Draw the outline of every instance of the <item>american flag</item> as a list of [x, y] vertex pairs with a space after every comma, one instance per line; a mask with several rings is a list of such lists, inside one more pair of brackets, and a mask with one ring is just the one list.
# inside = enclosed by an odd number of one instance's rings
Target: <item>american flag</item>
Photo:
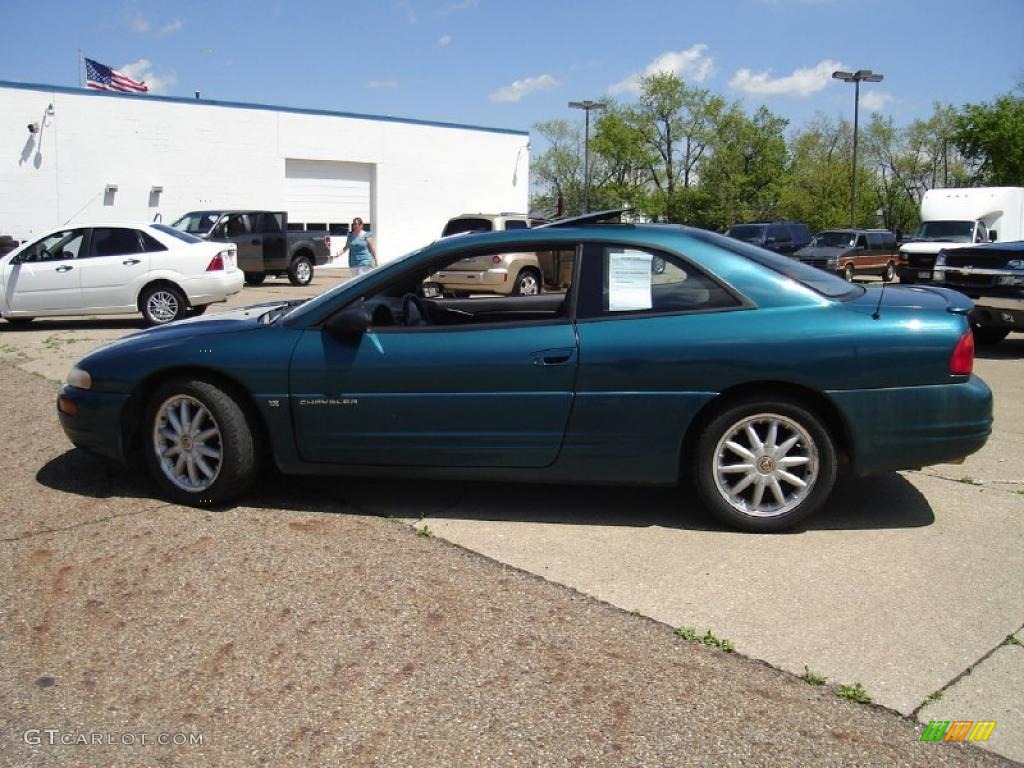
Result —
[[125, 92], [142, 93], [148, 92], [149, 88], [145, 83], [137, 81], [120, 72], [88, 58], [85, 59], [87, 87], [102, 90], [112, 90]]

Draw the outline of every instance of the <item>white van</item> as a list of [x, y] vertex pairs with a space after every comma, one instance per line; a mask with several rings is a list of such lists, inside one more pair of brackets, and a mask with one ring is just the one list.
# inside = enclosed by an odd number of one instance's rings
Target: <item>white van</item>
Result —
[[921, 222], [913, 237], [899, 249], [905, 263], [897, 269], [901, 283], [931, 281], [936, 256], [940, 250], [949, 250], [981, 243], [1024, 240], [1024, 187], [982, 187], [967, 188], [932, 189], [925, 192], [921, 204]]

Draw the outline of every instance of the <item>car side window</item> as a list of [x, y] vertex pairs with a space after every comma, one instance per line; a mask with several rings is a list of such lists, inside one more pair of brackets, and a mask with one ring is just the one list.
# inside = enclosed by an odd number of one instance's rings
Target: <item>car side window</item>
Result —
[[575, 244], [555, 244], [550, 246], [532, 245], [528, 248], [476, 249], [454, 253], [420, 273], [402, 277], [365, 296], [364, 305], [371, 318], [371, 327], [376, 331], [436, 330], [440, 327], [454, 329], [501, 323], [570, 322], [569, 299], [574, 278], [577, 252]]
[[528, 225], [526, 221], [520, 220], [507, 220], [505, 223], [505, 229], [508, 230], [527, 229]]
[[166, 251], [168, 248], [147, 233], [141, 230], [139, 234], [141, 238], [144, 252], [150, 253], [155, 252]]
[[94, 257], [128, 255], [143, 252], [138, 231], [133, 229], [121, 228], [94, 228], [92, 234], [91, 243], [88, 256]]
[[724, 309], [742, 306], [742, 302], [724, 287], [690, 263], [673, 254], [617, 245], [591, 245], [586, 248], [578, 313], [580, 317], [594, 317], [641, 314], [681, 313]]
[[31, 246], [22, 253], [19, 261], [26, 262], [61, 261], [78, 258], [85, 236], [86, 230], [82, 229], [60, 231], [47, 236]]
[[258, 230], [265, 234], [279, 234], [284, 231], [283, 222], [283, 214], [277, 213], [268, 213], [261, 214]]
[[230, 214], [222, 224], [225, 237], [235, 237], [242, 236], [249, 233], [250, 229], [248, 219], [248, 217], [242, 214]]
[[868, 243], [867, 239], [863, 234], [857, 237], [856, 243], [856, 247], [866, 249], [868, 248]]

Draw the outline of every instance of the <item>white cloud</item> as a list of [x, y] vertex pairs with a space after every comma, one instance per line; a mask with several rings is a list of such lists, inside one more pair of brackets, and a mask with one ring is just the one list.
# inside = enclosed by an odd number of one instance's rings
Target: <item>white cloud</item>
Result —
[[366, 88], [371, 89], [389, 90], [398, 88], [399, 84], [396, 80], [369, 80], [365, 85]]
[[873, 89], [869, 90], [862, 89], [860, 97], [860, 105], [865, 109], [871, 112], [875, 112], [882, 111], [895, 98], [889, 93]]
[[548, 90], [556, 87], [560, 84], [557, 79], [549, 74], [543, 74], [538, 76], [521, 79], [490, 94], [489, 99], [495, 102], [518, 102], [525, 96], [533, 91]]
[[180, 19], [176, 19], [161, 27], [159, 31], [160, 35], [170, 34], [178, 31], [182, 29], [184, 25]]
[[848, 69], [843, 63], [827, 58], [812, 67], [794, 70], [790, 75], [773, 78], [769, 69], [757, 74], [746, 68], [739, 70], [729, 83], [730, 87], [748, 94], [767, 95], [786, 95], [807, 96], [823, 89], [832, 81], [832, 71]]
[[713, 59], [703, 53], [707, 50], [707, 44], [696, 44], [685, 50], [676, 52], [668, 51], [661, 54], [645, 67], [643, 71], [634, 73], [609, 87], [609, 91], [613, 96], [627, 91], [637, 94], [641, 91], [640, 81], [642, 77], [665, 73], [674, 74], [688, 81], [702, 82], [714, 72]]
[[141, 33], [145, 33], [151, 30], [151, 24], [149, 20], [144, 17], [141, 13], [136, 13], [129, 21], [130, 25], [134, 31]]
[[148, 87], [150, 93], [159, 95], [164, 94], [177, 83], [177, 74], [173, 71], [158, 74], [149, 59], [142, 59], [117, 68], [122, 73], [136, 80], [145, 82]]
[[447, 47], [452, 41], [452, 36], [448, 34], [444, 34], [446, 35], [441, 36], [438, 41], [438, 45], [442, 47]]
[[478, 0], [458, 0], [460, 1], [450, 3], [444, 6], [437, 11], [438, 15], [446, 16], [457, 12], [476, 9], [478, 6]]

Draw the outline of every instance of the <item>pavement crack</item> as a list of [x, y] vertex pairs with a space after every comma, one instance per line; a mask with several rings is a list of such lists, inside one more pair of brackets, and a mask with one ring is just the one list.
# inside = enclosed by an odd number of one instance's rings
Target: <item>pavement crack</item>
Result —
[[[972, 674], [973, 670], [986, 661], [997, 651], [1001, 648], [1007, 645], [1007, 639], [1021, 632], [1024, 628], [1024, 623], [1016, 629], [1010, 632], [1008, 635], [948, 682], [939, 688], [936, 692], [942, 694], [952, 687], [961, 680]], [[931, 699], [926, 699], [912, 711], [910, 716], [916, 720], [920, 712], [927, 706], [934, 701]]]
[[0, 543], [12, 543], [30, 539], [35, 537], [49, 534], [66, 532], [123, 518], [134, 517], [174, 505], [170, 503], [162, 503], [151, 507], [126, 513], [110, 515], [105, 517], [79, 523], [69, 526], [30, 532], [20, 536], [0, 538]]
[[1024, 485], [1020, 481], [1004, 480], [979, 480], [966, 475], [959, 477], [950, 476], [927, 468], [916, 470], [907, 470], [907, 474], [918, 474], [959, 484], [980, 488], [989, 488], [1015, 494], [1024, 489]]

